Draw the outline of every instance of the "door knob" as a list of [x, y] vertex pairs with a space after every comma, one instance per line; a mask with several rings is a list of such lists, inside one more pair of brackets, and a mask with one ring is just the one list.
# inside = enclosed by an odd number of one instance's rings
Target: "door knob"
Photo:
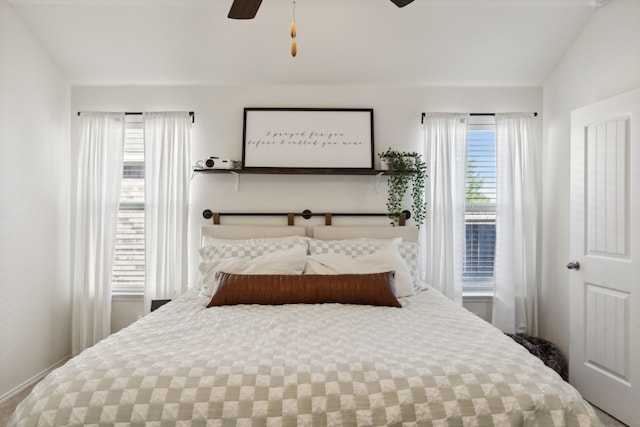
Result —
[[568, 263], [566, 267], [568, 268], [566, 269], [578, 270], [580, 269], [580, 265], [578, 261], [572, 261]]

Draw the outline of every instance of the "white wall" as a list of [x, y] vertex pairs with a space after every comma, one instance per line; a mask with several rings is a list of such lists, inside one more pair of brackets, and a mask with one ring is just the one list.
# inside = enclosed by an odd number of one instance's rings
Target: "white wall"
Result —
[[640, 86], [640, 0], [612, 0], [609, 5], [597, 11], [583, 30], [561, 62], [545, 82], [543, 90], [544, 97], [543, 198], [543, 215], [542, 284], [540, 310], [541, 336], [557, 344], [567, 356], [569, 351], [569, 273], [565, 266], [569, 259], [569, 202], [570, 112], [577, 108]]
[[70, 355], [69, 218], [70, 205], [69, 194], [69, 122], [70, 88], [57, 68], [6, 2], [0, 1], [0, 291], [0, 400]]
[[[242, 148], [243, 107], [313, 107], [374, 108], [375, 153], [381, 152], [390, 147], [403, 150], [421, 151], [422, 135], [420, 116], [423, 111], [491, 112], [500, 111], [541, 111], [542, 103], [541, 88], [463, 88], [339, 86], [291, 86], [254, 86], [232, 87], [203, 86], [153, 87], [96, 87], [80, 86], [72, 87], [72, 126], [77, 125], [76, 111], [99, 110], [118, 111], [191, 110], [195, 112], [194, 138], [192, 149], [193, 161], [213, 155], [241, 160]], [[205, 208], [221, 211], [258, 211], [297, 212], [307, 209], [317, 212], [385, 212], [386, 186], [377, 194], [374, 176], [344, 176], [242, 175], [240, 182], [240, 192], [234, 193], [234, 180], [231, 175], [209, 175], [199, 174], [192, 180], [191, 217], [191, 282], [197, 279], [197, 249], [200, 225], [207, 223], [200, 215]], [[126, 312], [119, 305], [127, 305], [129, 311], [142, 309], [129, 302], [114, 301], [114, 313], [124, 317]], [[114, 330], [127, 323], [119, 319], [113, 319]], [[136, 319], [136, 313], [126, 314], [129, 319]], [[72, 146], [78, 145], [73, 131]]]
[[145, 314], [143, 296], [131, 295], [119, 295], [113, 297], [112, 302], [111, 325], [111, 332], [114, 333], [134, 322], [139, 318]]

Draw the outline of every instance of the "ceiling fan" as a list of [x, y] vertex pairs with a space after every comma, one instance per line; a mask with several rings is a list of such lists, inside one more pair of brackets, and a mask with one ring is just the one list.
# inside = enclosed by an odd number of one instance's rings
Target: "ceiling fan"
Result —
[[[228, 18], [235, 19], [253, 19], [255, 16], [263, 0], [233, 0], [233, 2], [228, 15]], [[413, 2], [413, 0], [391, 0], [395, 5], [399, 7], [403, 7]]]

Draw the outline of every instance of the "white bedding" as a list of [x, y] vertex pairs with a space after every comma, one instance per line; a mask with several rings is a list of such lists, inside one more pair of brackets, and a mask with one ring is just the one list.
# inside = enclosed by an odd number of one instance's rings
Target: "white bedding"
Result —
[[601, 425], [591, 408], [568, 383], [499, 331], [431, 289], [401, 300], [404, 308], [394, 308], [332, 304], [267, 306], [247, 305], [205, 308], [208, 298], [191, 291], [90, 348], [45, 378], [18, 408], [9, 426], [88, 425], [278, 425], [570, 426]]

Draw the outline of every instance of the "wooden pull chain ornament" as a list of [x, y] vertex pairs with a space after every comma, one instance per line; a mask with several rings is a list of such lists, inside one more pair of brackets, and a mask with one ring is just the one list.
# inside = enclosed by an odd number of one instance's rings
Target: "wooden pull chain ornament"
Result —
[[297, 54], [297, 44], [295, 39], [297, 34], [295, 20], [295, 0], [293, 0], [293, 18], [290, 29], [290, 34], [292, 39], [291, 50], [291, 54], [294, 58]]

